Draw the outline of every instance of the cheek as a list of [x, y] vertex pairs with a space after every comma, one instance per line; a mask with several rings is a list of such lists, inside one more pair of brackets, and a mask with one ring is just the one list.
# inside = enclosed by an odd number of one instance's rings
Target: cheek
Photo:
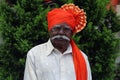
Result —
[[72, 34], [68, 33], [70, 34], [66, 34], [67, 37], [71, 39], [72, 38]]
[[56, 35], [58, 33], [50, 31], [49, 33], [50, 37], [52, 37]]

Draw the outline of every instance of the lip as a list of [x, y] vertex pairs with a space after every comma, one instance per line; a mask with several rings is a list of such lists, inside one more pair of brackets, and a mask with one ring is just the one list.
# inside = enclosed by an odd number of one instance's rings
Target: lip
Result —
[[61, 38], [56, 38], [55, 40], [61, 41], [65, 41], [65, 39]]

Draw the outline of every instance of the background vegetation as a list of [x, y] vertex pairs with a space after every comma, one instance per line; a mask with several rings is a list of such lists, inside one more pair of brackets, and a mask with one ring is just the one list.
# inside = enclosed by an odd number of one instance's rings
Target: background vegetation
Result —
[[71, 2], [77, 5], [85, 10], [87, 14], [87, 20], [88, 22], [86, 28], [82, 31], [74, 36], [74, 39], [80, 48], [82, 50], [88, 55], [92, 71], [93, 80], [112, 80], [114, 79], [116, 74], [115, 73], [116, 68], [115, 67], [115, 61], [117, 54], [116, 55], [118, 48], [117, 48], [119, 41], [119, 39], [115, 37], [115, 33], [119, 31], [120, 31], [120, 21], [116, 15], [116, 14], [112, 9], [108, 10], [106, 8], [107, 3], [108, 4], [109, 0], [60, 0], [1, 0], [0, 7], [0, 30], [4, 43], [0, 45], [0, 80], [22, 80], [24, 72], [25, 62], [27, 51], [35, 45], [43, 43], [47, 41], [49, 37], [47, 29], [46, 15], [48, 11], [52, 8], [61, 6], [65, 3], [71, 3]]

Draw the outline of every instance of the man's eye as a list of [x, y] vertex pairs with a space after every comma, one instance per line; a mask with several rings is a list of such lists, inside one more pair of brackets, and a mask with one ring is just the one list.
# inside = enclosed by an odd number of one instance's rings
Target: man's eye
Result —
[[61, 30], [59, 29], [61, 28], [57, 27], [53, 29], [56, 31]]
[[64, 31], [69, 32], [67, 31], [71, 31], [71, 29], [67, 28], [65, 28]]

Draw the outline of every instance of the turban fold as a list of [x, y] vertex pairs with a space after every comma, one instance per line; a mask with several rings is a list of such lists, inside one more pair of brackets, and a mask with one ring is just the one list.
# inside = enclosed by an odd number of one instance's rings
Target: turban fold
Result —
[[[62, 23], [67, 23], [72, 29], [74, 33], [76, 33], [80, 31], [85, 27], [86, 23], [86, 19], [85, 12], [77, 6], [76, 6], [73, 4], [66, 4], [64, 5], [60, 8], [56, 8], [50, 11], [50, 13], [49, 11], [47, 16], [48, 24], [48, 30], [50, 30], [53, 26], [54, 28], [54, 25]], [[76, 45], [74, 41], [72, 40], [70, 41], [72, 48], [72, 53], [74, 65], [76, 76], [76, 80], [88, 80], [87, 73], [87, 67], [85, 59], [82, 53]]]
[[72, 28], [74, 33], [80, 32], [86, 25], [87, 21], [86, 20], [86, 14], [83, 9], [81, 9], [77, 6], [76, 6], [73, 4], [66, 4], [62, 6], [60, 7], [62, 8], [56, 8], [48, 12], [47, 19], [48, 23], [48, 27], [49, 31], [53, 26], [54, 28], [54, 25], [62, 23], [66, 23]]
[[75, 23], [74, 24], [75, 20], [74, 17], [69, 13], [68, 12], [63, 10], [64, 9], [56, 9], [58, 8], [55, 9], [50, 12], [49, 11], [48, 20], [48, 29], [50, 30], [54, 25], [62, 23], [66, 23], [70, 26], [71, 26], [72, 29], [74, 29]]

